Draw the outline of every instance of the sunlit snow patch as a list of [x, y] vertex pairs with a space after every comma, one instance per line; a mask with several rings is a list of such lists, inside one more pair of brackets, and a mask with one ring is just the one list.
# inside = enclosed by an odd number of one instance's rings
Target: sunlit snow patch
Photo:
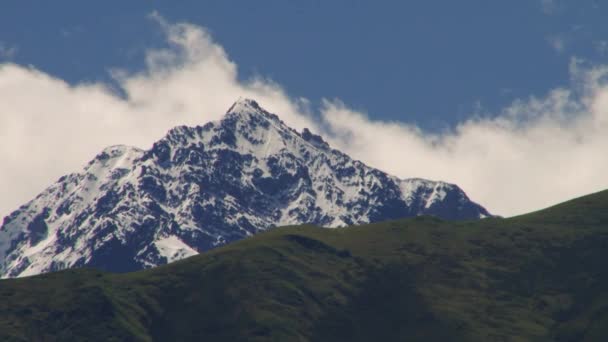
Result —
[[193, 249], [177, 237], [173, 235], [160, 239], [154, 242], [155, 245], [160, 255], [166, 258], [168, 263], [198, 254], [198, 252]]

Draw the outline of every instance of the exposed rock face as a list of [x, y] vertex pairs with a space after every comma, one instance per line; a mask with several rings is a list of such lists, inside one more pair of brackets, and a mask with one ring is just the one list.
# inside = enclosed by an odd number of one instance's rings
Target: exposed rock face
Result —
[[125, 146], [115, 146], [105, 149], [80, 172], [63, 177], [35, 198], [4, 219], [0, 232], [0, 277], [18, 277], [73, 267], [90, 266], [112, 271], [130, 271], [168, 263], [245, 237], [274, 226], [307, 223], [328, 227], [337, 227], [428, 214], [447, 219], [476, 219], [491, 215], [485, 209], [470, 200], [456, 185], [419, 179], [399, 179], [364, 164], [330, 147], [322, 138], [306, 129], [299, 133], [284, 124], [276, 115], [268, 113], [253, 100], [240, 100], [231, 107], [222, 120], [195, 127], [177, 126], [147, 151]]

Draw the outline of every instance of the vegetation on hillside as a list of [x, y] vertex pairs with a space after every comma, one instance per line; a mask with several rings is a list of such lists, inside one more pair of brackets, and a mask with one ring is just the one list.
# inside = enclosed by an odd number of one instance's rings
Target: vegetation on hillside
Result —
[[491, 218], [478, 221], [451, 222], [425, 217], [331, 230], [308, 226], [278, 228], [198, 256], [146, 271], [122, 274], [111, 274], [88, 269], [72, 270], [19, 279], [0, 281], [0, 340], [13, 341], [380, 341], [604, 341], [608, 332], [608, 190], [574, 200], [542, 211], [509, 219]]

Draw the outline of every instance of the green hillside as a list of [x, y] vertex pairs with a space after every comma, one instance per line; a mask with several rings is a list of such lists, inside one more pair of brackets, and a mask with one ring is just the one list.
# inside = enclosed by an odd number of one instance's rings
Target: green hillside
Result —
[[127, 274], [109, 274], [91, 270], [73, 270], [20, 279], [0, 281], [0, 341], [13, 341], [604, 341], [608, 340], [608, 190], [558, 205], [542, 211], [509, 219], [488, 219], [472, 222], [448, 222], [426, 217], [332, 230], [307, 226], [279, 228], [201, 255], [151, 270]]

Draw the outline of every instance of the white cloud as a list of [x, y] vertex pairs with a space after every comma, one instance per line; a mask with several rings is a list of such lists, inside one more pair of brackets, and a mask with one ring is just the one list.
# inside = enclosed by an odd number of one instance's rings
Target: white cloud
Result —
[[115, 69], [114, 74], [126, 95], [126, 99], [119, 96], [102, 83], [86, 83], [73, 86], [60, 79], [33, 68], [9, 63], [0, 64], [0, 190], [0, 218], [24, 203], [64, 174], [78, 170], [106, 146], [117, 144], [125, 144], [147, 148], [174, 126], [202, 124], [219, 118], [239, 96], [256, 98], [269, 110], [279, 113], [285, 121], [296, 127], [310, 126], [297, 101], [290, 100], [279, 86], [263, 79], [252, 79], [245, 82], [237, 82], [237, 67], [227, 56], [223, 48], [215, 43], [204, 29], [188, 24], [169, 25], [155, 16], [167, 33], [170, 49], [148, 51], [145, 71], [133, 75]]
[[237, 97], [251, 97], [295, 128], [310, 127], [327, 135], [333, 145], [371, 165], [402, 177], [420, 177], [445, 180], [459, 184], [474, 199], [498, 214], [509, 215], [533, 210], [573, 197], [608, 187], [608, 108], [608, 88], [601, 82], [608, 73], [605, 68], [582, 68], [577, 60], [572, 65], [573, 89], [556, 89], [545, 97], [516, 102], [494, 119], [478, 117], [462, 123], [450, 132], [430, 134], [405, 123], [375, 121], [336, 100], [324, 101], [321, 115], [325, 122], [314, 122], [309, 115], [307, 100], [289, 98], [280, 86], [268, 80], [257, 78], [242, 82], [238, 81], [236, 65], [204, 29], [187, 23], [170, 24], [154, 13], [152, 17], [165, 29], [170, 48], [147, 52], [145, 71], [133, 75], [117, 69], [113, 74], [126, 95], [122, 98], [103, 84], [95, 83], [72, 85], [38, 70], [8, 63], [0, 64], [0, 162], [0, 218], [32, 197], [62, 175], [77, 170], [104, 147], [115, 144], [126, 144], [147, 148], [173, 126], [202, 124], [219, 118]]
[[5, 59], [11, 59], [15, 56], [18, 51], [17, 47], [13, 45], [10, 45], [0, 41], [0, 60]]
[[509, 216], [539, 209], [570, 198], [608, 188], [608, 87], [605, 83], [608, 67], [582, 68], [581, 62], [574, 60], [571, 67], [572, 89], [555, 89], [545, 97], [517, 101], [495, 118], [473, 118], [458, 125], [453, 131], [436, 134], [425, 133], [413, 126], [401, 123], [389, 123], [370, 120], [365, 114], [353, 111], [337, 101], [325, 102], [324, 117], [334, 135], [332, 142], [355, 157], [398, 176], [415, 176], [446, 180], [460, 185], [473, 198], [486, 206], [495, 213]]

